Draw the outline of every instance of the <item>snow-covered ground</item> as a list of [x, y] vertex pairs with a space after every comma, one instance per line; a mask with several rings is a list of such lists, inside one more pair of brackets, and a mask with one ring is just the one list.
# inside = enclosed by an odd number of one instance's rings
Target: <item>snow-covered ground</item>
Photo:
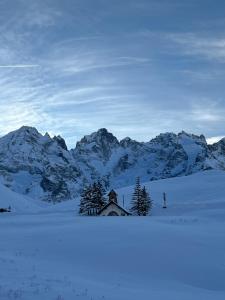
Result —
[[[168, 215], [183, 215], [187, 214], [192, 215], [207, 214], [206, 209], [211, 214], [217, 209], [217, 214], [224, 213], [225, 207], [225, 171], [218, 171], [212, 170], [210, 171], [200, 172], [189, 176], [172, 178], [145, 183], [143, 183], [149, 192], [154, 203], [154, 208], [151, 215], [156, 216], [161, 215], [163, 216]], [[133, 187], [126, 187], [128, 188], [123, 188], [117, 191], [120, 199], [120, 205], [124, 196], [125, 201], [125, 205], [128, 209], [133, 191]], [[163, 192], [165, 192], [167, 196], [167, 202], [168, 210], [162, 210], [163, 202]]]
[[[152, 212], [152, 216], [167, 216], [191, 214], [192, 215], [206, 213], [207, 209], [209, 214], [213, 214], [214, 211], [218, 209], [217, 214], [223, 214], [225, 209], [225, 171], [220, 171], [213, 170], [209, 171], [201, 172], [189, 176], [179, 177], [143, 183], [149, 192], [154, 203], [154, 206]], [[53, 206], [49, 206], [45, 211], [53, 212], [58, 212], [75, 210], [76, 215], [78, 212], [78, 207], [79, 201], [75, 200], [71, 200]], [[123, 199], [124, 201], [124, 208], [129, 209], [131, 199], [134, 188], [132, 185], [121, 189], [117, 189], [119, 205], [123, 206]], [[163, 192], [165, 192], [167, 196], [167, 200], [168, 210], [162, 210], [163, 202]]]
[[[225, 172], [210, 171], [189, 176], [152, 182], [145, 185], [150, 189], [155, 204], [151, 217], [77, 217], [75, 201], [71, 201], [50, 207], [41, 208], [32, 203], [33, 209], [32, 213], [24, 213], [20, 210], [10, 214], [0, 214], [0, 299], [45, 300], [98, 300], [102, 299], [113, 300], [153, 299], [192, 300], [225, 299]], [[131, 187], [118, 190], [121, 200], [123, 195], [126, 207], [132, 191]], [[168, 209], [162, 209], [162, 194], [165, 190], [168, 197]]]
[[6, 208], [11, 207], [12, 212], [15, 213], [27, 213], [36, 212], [42, 207], [46, 207], [46, 203], [31, 199], [31, 198], [25, 196], [14, 192], [0, 183], [0, 208]]

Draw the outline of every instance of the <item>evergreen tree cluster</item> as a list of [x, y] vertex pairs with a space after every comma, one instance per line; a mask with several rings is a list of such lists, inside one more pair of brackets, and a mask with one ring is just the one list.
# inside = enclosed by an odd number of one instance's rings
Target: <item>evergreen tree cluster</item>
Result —
[[139, 177], [137, 177], [134, 191], [131, 204], [131, 208], [130, 210], [133, 215], [140, 216], [144, 216], [148, 215], [152, 208], [152, 201], [149, 194], [146, 190], [145, 186], [143, 187], [141, 186]]
[[106, 201], [105, 196], [106, 192], [104, 188], [104, 187], [100, 181], [99, 181], [85, 187], [82, 192], [81, 196], [79, 214], [82, 215], [97, 215], [100, 210], [106, 205]]

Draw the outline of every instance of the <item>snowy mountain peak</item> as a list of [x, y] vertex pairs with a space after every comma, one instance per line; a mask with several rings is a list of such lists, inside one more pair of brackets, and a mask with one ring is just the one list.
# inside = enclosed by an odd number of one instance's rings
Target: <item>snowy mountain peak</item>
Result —
[[23, 194], [27, 194], [35, 198], [51, 201], [61, 201], [78, 195], [83, 185], [92, 182], [101, 178], [107, 187], [116, 188], [133, 184], [137, 176], [141, 176], [141, 181], [148, 181], [191, 174], [211, 168], [225, 170], [225, 138], [213, 145], [207, 145], [204, 135], [197, 136], [183, 131], [177, 134], [171, 133], [164, 133], [145, 143], [138, 142], [127, 137], [120, 141], [106, 129], [102, 128], [92, 134], [84, 136], [77, 144], [75, 149], [68, 151], [65, 141], [61, 136], [55, 136], [51, 138], [48, 134], [42, 135], [33, 127], [24, 126], [19, 129], [8, 134], [0, 139], [0, 180], [13, 190]]
[[51, 139], [48, 134], [42, 135], [35, 128], [24, 126], [19, 129], [6, 135], [0, 139], [0, 180], [13, 190], [23, 194], [28, 194], [35, 198], [40, 198], [45, 200], [64, 199], [70, 197], [70, 192], [69, 185], [73, 186], [73, 190], [80, 178], [81, 171], [78, 169], [71, 153], [65, 149], [65, 145], [62, 138], [58, 137]]
[[88, 155], [92, 152], [93, 156], [97, 157], [102, 160], [105, 161], [109, 159], [112, 153], [112, 149], [117, 147], [119, 146], [119, 142], [115, 136], [104, 128], [102, 128], [95, 132], [90, 135], [85, 136], [79, 141], [81, 142], [77, 142], [75, 150], [74, 149], [75, 154], [84, 155]]
[[55, 140], [59, 146], [63, 149], [67, 151], [68, 149], [65, 141], [59, 134], [58, 136], [54, 136], [53, 138], [54, 142]]
[[207, 144], [207, 142], [205, 136], [202, 134], [198, 136], [198, 135], [188, 133], [184, 131], [183, 131], [179, 133], [178, 132], [178, 137], [181, 138], [189, 138], [203, 143]]
[[152, 144], [161, 145], [167, 147], [172, 143], [176, 143], [177, 142], [177, 138], [178, 138], [176, 134], [167, 132], [168, 133], [162, 133], [157, 136], [150, 141], [149, 143]]
[[133, 148], [137, 147], [136, 148], [141, 146], [144, 144], [139, 142], [138, 142], [128, 137], [125, 138], [120, 141], [120, 146], [124, 147], [122, 148], [127, 148], [131, 147]]
[[27, 126], [23, 126], [17, 130], [14, 131], [8, 134], [8, 136], [13, 136], [14, 138], [23, 137], [25, 137], [23, 138], [34, 136], [32, 137], [37, 137], [37, 138], [41, 136], [41, 135], [37, 130], [36, 128]]
[[214, 145], [209, 145], [209, 148], [214, 154], [220, 162], [221, 164], [225, 165], [225, 138], [224, 138], [219, 141], [213, 144]]
[[11, 151], [22, 151], [20, 150], [26, 151], [26, 147], [28, 148], [27, 149], [34, 146], [34, 145], [38, 143], [43, 136], [38, 132], [36, 128], [25, 126], [24, 126], [19, 129], [9, 133], [5, 136], [0, 139], [0, 152], [4, 152], [4, 155], [7, 148]]
[[18, 129], [13, 132], [26, 132], [31, 134], [34, 133], [38, 133], [38, 130], [34, 127], [24, 125], [22, 126]]
[[48, 138], [46, 139], [51, 139], [51, 138], [48, 132], [47, 131], [44, 135], [44, 137]]
[[81, 139], [80, 143], [86, 144], [84, 143], [90, 143], [95, 142], [99, 144], [107, 142], [110, 143], [119, 143], [117, 139], [112, 133], [108, 132], [108, 130], [104, 128], [102, 128], [95, 132], [89, 135], [83, 136], [85, 137]]

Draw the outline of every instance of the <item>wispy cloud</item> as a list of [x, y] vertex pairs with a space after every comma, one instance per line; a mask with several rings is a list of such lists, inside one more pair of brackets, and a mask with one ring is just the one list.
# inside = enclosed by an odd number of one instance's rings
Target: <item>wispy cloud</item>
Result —
[[[166, 16], [176, 10], [178, 1], [163, 1], [164, 6], [157, 1], [130, 1], [105, 3], [97, 0], [94, 6], [92, 0], [84, 1], [80, 0], [76, 1], [69, 0], [64, 2], [48, 0], [33, 1], [15, 0], [16, 7], [7, 6], [5, 18], [1, 13], [0, 28], [0, 107], [2, 114], [0, 125], [0, 134], [4, 134], [25, 124], [35, 126], [42, 132], [48, 131], [65, 136], [71, 146], [75, 146], [75, 141], [83, 135], [102, 127], [107, 127], [121, 138], [128, 135], [139, 140], [146, 140], [162, 131], [178, 131], [183, 130], [199, 133], [200, 131], [210, 136], [220, 135], [224, 122], [225, 109], [223, 84], [225, 75], [218, 65], [225, 61], [225, 38], [219, 35], [211, 36], [207, 33], [180, 31], [168, 32], [168, 23], [172, 18]], [[219, 88], [213, 86], [213, 90], [209, 90], [209, 84], [205, 85], [205, 80], [223, 86]], [[215, 62], [216, 68], [212, 69], [207, 63]], [[148, 17], [155, 16], [157, 12], [158, 19]], [[171, 28], [177, 28], [175, 21]], [[203, 69], [199, 63], [205, 64]]]
[[108, 60], [108, 62], [100, 61], [93, 61], [85, 62], [83, 65], [80, 60], [74, 61], [70, 61], [67, 66], [62, 67], [62, 71], [66, 72], [67, 73], [77, 73], [93, 71], [99, 69], [107, 69], [120, 67], [133, 65], [136, 64], [144, 64], [146, 67], [146, 62], [149, 62], [149, 60], [142, 60], [137, 58], [129, 59], [113, 58], [115, 59]]
[[184, 33], [180, 34], [176, 33], [169, 33], [165, 35], [166, 38], [172, 41], [181, 47], [184, 54], [192, 56], [196, 56], [197, 55], [199, 59], [203, 59], [202, 58], [206, 59], [215, 60], [215, 59], [221, 62], [225, 62], [225, 37], [217, 36], [219, 37], [207, 36], [205, 34], [195, 33]]
[[26, 64], [19, 64], [17, 65], [0, 65], [0, 68], [7, 68], [12, 69], [16, 68], [14, 69], [19, 68], [32, 68], [41, 67], [38, 65], [34, 65], [30, 64], [32, 65]]
[[213, 123], [220, 122], [225, 120], [225, 108], [221, 106], [221, 101], [217, 101], [210, 99], [199, 99], [198, 102], [193, 100], [193, 102], [191, 108], [191, 116], [192, 120], [203, 123], [208, 124]]
[[117, 68], [117, 69], [125, 67], [134, 66], [146, 66], [151, 64], [151, 59], [147, 57], [129, 56], [118, 56], [117, 52], [110, 48], [105, 48], [103, 52], [99, 47], [86, 51], [88, 50], [83, 51], [82, 49], [74, 49], [70, 50], [64, 45], [55, 45], [56, 50], [55, 52], [54, 48], [50, 55], [51, 59], [43, 63], [53, 70], [66, 74], [75, 74], [95, 71], [102, 70]]

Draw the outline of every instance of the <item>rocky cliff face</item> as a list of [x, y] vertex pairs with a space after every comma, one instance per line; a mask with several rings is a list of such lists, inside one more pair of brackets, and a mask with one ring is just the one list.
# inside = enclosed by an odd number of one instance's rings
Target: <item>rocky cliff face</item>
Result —
[[198, 136], [182, 132], [177, 135], [173, 133], [161, 134], [147, 143], [142, 143], [126, 138], [120, 141], [104, 128], [83, 138], [77, 144], [75, 148], [69, 151], [63, 138], [59, 136], [51, 138], [48, 134], [42, 135], [34, 128], [24, 126], [18, 130], [10, 133], [0, 139], [0, 180], [14, 191], [36, 198], [49, 201], [60, 201], [72, 198], [78, 195], [83, 185], [98, 179], [102, 179], [107, 187], [120, 187], [133, 184], [136, 177], [140, 176], [142, 181], [147, 181], [170, 177], [187, 175], [212, 168], [225, 169], [225, 139], [213, 145], [207, 145], [204, 135]]
[[213, 167], [216, 168], [221, 169], [225, 169], [225, 137], [218, 142], [212, 145], [209, 145], [209, 148], [215, 159], [214, 158], [214, 163]]
[[[84, 165], [88, 174], [92, 174], [92, 177], [100, 176], [106, 180], [108, 184], [117, 187], [133, 184], [136, 176], [140, 176], [142, 181], [146, 181], [177, 176], [186, 175], [205, 169], [211, 168], [210, 162], [214, 157], [209, 149], [204, 136], [200, 136], [190, 135], [184, 132], [177, 135], [172, 133], [161, 134], [154, 139], [147, 143], [139, 143], [127, 137], [119, 142], [116, 138], [109, 138], [110, 134], [106, 131], [100, 130], [97, 132], [87, 137], [77, 144], [76, 149], [72, 151], [73, 155], [79, 166], [84, 171]], [[80, 151], [80, 143], [82, 143], [82, 151]], [[78, 163], [82, 160], [82, 164]]]
[[20, 193], [27, 194], [33, 197], [47, 200], [56, 201], [70, 198], [82, 183], [81, 180], [81, 172], [77, 167], [71, 153], [66, 148], [64, 140], [62, 138], [56, 137], [52, 138], [47, 134], [43, 136], [34, 128], [28, 127], [22, 127], [20, 129], [10, 133], [0, 139], [0, 175], [2, 182], [13, 190]]

